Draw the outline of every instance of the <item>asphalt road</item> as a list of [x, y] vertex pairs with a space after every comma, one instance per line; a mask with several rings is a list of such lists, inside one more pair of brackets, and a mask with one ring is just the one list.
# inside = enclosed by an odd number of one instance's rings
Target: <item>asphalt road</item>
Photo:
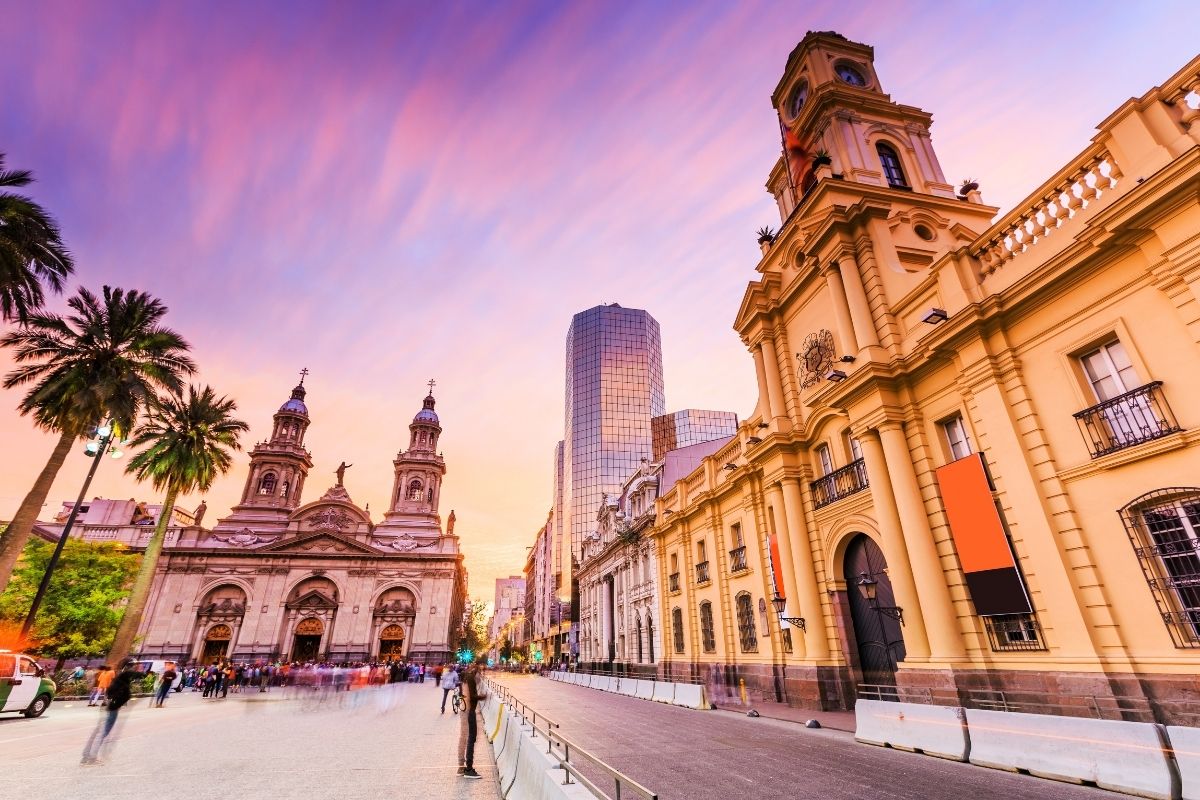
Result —
[[1125, 795], [953, 762], [942, 759], [856, 743], [850, 733], [828, 729], [812, 730], [793, 723], [723, 711], [695, 711], [555, 682], [545, 678], [500, 673], [492, 676], [512, 690], [514, 696], [559, 724], [563, 735], [666, 800], [706, 800], [819, 798], [823, 800], [1046, 800], [1113, 800]]
[[222, 700], [204, 700], [195, 692], [172, 693], [164, 709], [151, 708], [147, 699], [136, 700], [132, 708], [122, 711], [119, 736], [102, 766], [80, 766], [81, 750], [101, 713], [82, 702], [55, 703], [42, 718], [30, 720], [14, 715], [0, 716], [0, 772], [7, 795], [25, 800], [141, 800], [178, 797], [193, 800], [298, 799], [333, 798], [340, 800], [496, 800], [498, 796], [492, 752], [481, 732], [476, 749], [478, 770], [485, 778], [473, 781], [457, 777], [460, 718], [437, 711], [442, 693], [432, 685], [396, 684], [392, 686], [343, 694], [322, 704], [286, 699], [281, 692], [233, 694]]

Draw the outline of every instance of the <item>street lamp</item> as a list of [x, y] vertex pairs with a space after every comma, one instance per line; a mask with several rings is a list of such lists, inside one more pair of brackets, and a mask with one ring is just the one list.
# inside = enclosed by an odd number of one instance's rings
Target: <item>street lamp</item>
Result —
[[878, 582], [864, 572], [859, 575], [857, 583], [859, 591], [875, 611], [898, 621], [903, 625], [902, 608], [894, 606], [879, 606], [877, 599]]
[[785, 611], [786, 599], [776, 591], [771, 601], [773, 606], [780, 621], [789, 624], [806, 632], [806, 622], [804, 618], [800, 617], [787, 617], [783, 616]]
[[110, 422], [97, 427], [92, 431], [92, 440], [85, 444], [84, 454], [93, 459], [92, 463], [76, 501], [69, 514], [62, 533], [49, 560], [22, 627], [20, 635], [21, 640], [25, 640], [31, 629], [50, 582], [54, 570], [77, 517], [80, 509], [102, 456], [108, 451], [112, 458], [120, 458], [124, 453], [112, 445], [116, 434], [115, 426]]

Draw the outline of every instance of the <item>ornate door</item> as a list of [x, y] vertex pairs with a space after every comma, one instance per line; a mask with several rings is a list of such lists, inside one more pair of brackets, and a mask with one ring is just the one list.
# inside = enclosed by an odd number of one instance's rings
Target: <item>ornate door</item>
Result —
[[232, 630], [230, 626], [223, 624], [219, 624], [212, 627], [206, 635], [202, 657], [202, 664], [210, 664], [225, 657], [232, 637]]
[[388, 625], [380, 631], [380, 641], [379, 658], [383, 660], [398, 660], [403, 657], [405, 632], [400, 625]]
[[[871, 684], [894, 685], [897, 665], [906, 657], [901, 623], [881, 612], [877, 608], [897, 606], [887, 572], [887, 563], [881, 550], [868, 536], [860, 534], [848, 547], [845, 557], [845, 579], [862, 674], [864, 683]], [[864, 575], [877, 582], [875, 602], [866, 600], [859, 588], [860, 577]]]

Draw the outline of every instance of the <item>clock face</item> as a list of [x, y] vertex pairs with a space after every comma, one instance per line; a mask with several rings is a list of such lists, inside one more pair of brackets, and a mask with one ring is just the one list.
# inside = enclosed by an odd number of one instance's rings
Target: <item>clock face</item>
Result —
[[789, 115], [794, 118], [799, 114], [807, 99], [809, 92], [809, 88], [807, 82], [801, 82], [792, 93], [788, 106]]
[[866, 86], [866, 79], [861, 71], [850, 65], [842, 63], [836, 66], [835, 70], [836, 74], [841, 80], [850, 85], [858, 87], [862, 87]]

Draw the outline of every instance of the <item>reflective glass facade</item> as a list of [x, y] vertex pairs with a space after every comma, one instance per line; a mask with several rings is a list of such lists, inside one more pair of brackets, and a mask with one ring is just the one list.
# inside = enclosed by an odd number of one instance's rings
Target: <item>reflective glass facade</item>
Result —
[[737, 415], [731, 412], [694, 409], [687, 409], [654, 417], [651, 422], [652, 430], [652, 461], [660, 462], [668, 451], [732, 436], [737, 434]]
[[[644, 310], [625, 308], [615, 304], [592, 308], [575, 315], [566, 339], [565, 428], [563, 453], [562, 518], [568, 551], [577, 561], [581, 541], [593, 525], [603, 492], [617, 493], [630, 473], [652, 454], [651, 418], [665, 414], [660, 325]], [[562, 570], [574, 572], [566, 560]]]

